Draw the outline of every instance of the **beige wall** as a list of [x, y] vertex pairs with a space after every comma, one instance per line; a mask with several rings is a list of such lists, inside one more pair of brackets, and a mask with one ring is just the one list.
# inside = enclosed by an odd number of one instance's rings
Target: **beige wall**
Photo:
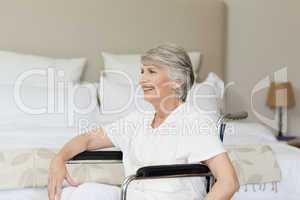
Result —
[[1, 0], [0, 13], [0, 50], [10, 50], [25, 53], [56, 57], [88, 57], [88, 64], [81, 80], [86, 81], [95, 81], [99, 79], [100, 72], [103, 68], [103, 61], [100, 55], [101, 51], [116, 53], [141, 53], [159, 44], [166, 42], [171, 42], [181, 45], [189, 51], [199, 51], [204, 54], [201, 64], [200, 76], [204, 79], [209, 71], [213, 71], [222, 77], [224, 66], [224, 42], [225, 15], [224, 2], [219, 0], [115, 0], [18, 0]]
[[[288, 133], [300, 136], [300, 39], [300, 0], [224, 0], [227, 6], [228, 18], [228, 31], [226, 71], [226, 82], [234, 81], [235, 85], [230, 88], [227, 92], [227, 105], [229, 110], [248, 109], [250, 116], [250, 120], [260, 121], [251, 108], [251, 91], [258, 82], [267, 76], [274, 77], [274, 72], [286, 65], [288, 80], [292, 81], [294, 87], [296, 98], [296, 107], [288, 111]], [[254, 96], [254, 104], [255, 110], [264, 116], [271, 118], [275, 115], [265, 106], [266, 90], [261, 90], [260, 92], [256, 92]]]

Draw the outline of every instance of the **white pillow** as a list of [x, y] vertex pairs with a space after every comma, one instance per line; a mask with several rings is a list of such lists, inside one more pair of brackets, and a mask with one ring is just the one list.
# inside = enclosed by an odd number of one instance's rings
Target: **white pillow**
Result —
[[[153, 109], [151, 104], [144, 100], [143, 93], [141, 89], [138, 84], [135, 84], [129, 81], [123, 76], [119, 74], [110, 73], [105, 76], [100, 77], [99, 92], [99, 97], [101, 104], [101, 115], [100, 120], [102, 124], [112, 123], [120, 118], [124, 117], [134, 110], [138, 109], [144, 112], [152, 111]], [[217, 102], [222, 98], [218, 95], [222, 93], [223, 88], [222, 82], [224, 84], [215, 74], [211, 73], [208, 77], [207, 80], [201, 83], [197, 83], [194, 85], [189, 93], [186, 101], [197, 107], [198, 111], [213, 116], [217, 116], [220, 112], [220, 107]]]
[[206, 80], [200, 83], [195, 83], [189, 92], [186, 101], [194, 106], [200, 113], [216, 115], [218, 116], [221, 112], [223, 108], [223, 106], [224, 82], [214, 73], [210, 72], [207, 77]]
[[[140, 75], [141, 58], [141, 54], [115, 54], [104, 52], [102, 52], [102, 56], [104, 61], [104, 67], [105, 69], [125, 72], [133, 81], [134, 83], [138, 83], [138, 82]], [[200, 64], [200, 60], [201, 56], [200, 52], [187, 52], [190, 57], [192, 63], [193, 69], [195, 76], [195, 78], [197, 78], [199, 70]]]
[[135, 110], [140, 110], [138, 111], [146, 112], [153, 109], [150, 103], [146, 102], [143, 96], [143, 92], [138, 84], [133, 84], [132, 82], [128, 82], [124, 77], [117, 74], [109, 74], [100, 78], [99, 91], [100, 109], [100, 115], [101, 113], [100, 122], [102, 125], [106, 124], [111, 123], [121, 118], [127, 116], [131, 112]]
[[253, 122], [244, 122], [234, 121], [232, 122], [228, 122], [226, 123], [226, 127], [224, 135], [224, 144], [229, 144], [227, 145], [236, 144], [251, 144], [267, 142], [277, 142], [276, 138], [271, 129], [262, 124]]
[[0, 84], [14, 84], [18, 80], [25, 80], [21, 83], [34, 86], [47, 86], [49, 81], [53, 81], [53, 85], [59, 81], [74, 82], [79, 82], [82, 73], [86, 62], [86, 58], [64, 59], [57, 59], [45, 57], [26, 54], [22, 54], [6, 51], [0, 51], [0, 69], [6, 71], [0, 74]]
[[0, 84], [0, 124], [5, 125], [16, 125], [60, 127], [74, 127], [81, 128], [84, 126], [94, 126], [98, 123], [99, 117], [99, 106], [97, 100], [97, 86], [94, 84], [78, 84], [74, 85], [70, 84], [68, 87], [64, 87], [60, 89], [56, 88], [48, 88], [23, 85], [18, 89], [13, 85], [8, 85]]

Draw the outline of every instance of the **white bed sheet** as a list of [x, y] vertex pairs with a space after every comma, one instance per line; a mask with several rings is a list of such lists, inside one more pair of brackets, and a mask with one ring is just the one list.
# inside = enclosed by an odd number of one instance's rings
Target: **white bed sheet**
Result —
[[[267, 183], [264, 190], [259, 190], [259, 185], [255, 186], [255, 191], [253, 190], [253, 186], [247, 186], [247, 191], [245, 186], [241, 186], [240, 191], [235, 194], [233, 200], [280, 200], [284, 199], [289, 200], [299, 200], [300, 194], [299, 188], [300, 186], [300, 175], [299, 171], [300, 167], [300, 150], [296, 148], [277, 142], [268, 143], [275, 153], [277, 160], [278, 158], [279, 165], [282, 170], [282, 180], [277, 186], [277, 192], [272, 191], [272, 183]], [[0, 190], [0, 200], [47, 200], [47, 188], [40, 188], [38, 189], [29, 189], [7, 190]], [[66, 139], [66, 137], [57, 138], [53, 141], [61, 141]], [[51, 141], [47, 144], [50, 145]]]
[[8, 190], [0, 191], [0, 200], [48, 200], [47, 188], [36, 188], [34, 189], [28, 188], [26, 189]]
[[282, 143], [276, 142], [271, 143], [266, 143], [271, 147], [274, 152], [281, 170], [282, 175], [282, 179], [277, 185], [277, 193], [272, 190], [273, 187], [271, 183], [266, 183], [264, 191], [263, 188], [259, 189], [259, 185], [255, 186], [253, 191], [253, 186], [247, 185], [249, 186], [241, 186], [239, 192], [236, 193], [233, 200], [284, 200], [282, 199], [289, 200], [300, 200], [300, 193], [299, 189], [300, 185], [300, 175], [299, 171], [300, 167], [300, 149]]
[[52, 127], [42, 127], [36, 126], [32, 127], [28, 126], [16, 126], [18, 125], [10, 126], [0, 126], [0, 150], [14, 149], [19, 148], [61, 148], [63, 144], [73, 137], [79, 133], [76, 128]]

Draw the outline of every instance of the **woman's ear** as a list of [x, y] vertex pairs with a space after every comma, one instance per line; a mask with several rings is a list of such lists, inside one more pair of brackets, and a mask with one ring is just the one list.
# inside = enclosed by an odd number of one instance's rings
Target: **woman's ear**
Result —
[[171, 88], [172, 86], [172, 89], [176, 90], [181, 87], [181, 85], [184, 83], [180, 80], [176, 80], [172, 81]]

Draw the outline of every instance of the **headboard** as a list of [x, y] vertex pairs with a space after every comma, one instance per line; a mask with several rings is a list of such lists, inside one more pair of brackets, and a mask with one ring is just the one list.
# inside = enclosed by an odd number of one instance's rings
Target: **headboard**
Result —
[[198, 50], [203, 54], [202, 66], [199, 77], [204, 78], [210, 70], [223, 77], [224, 63], [226, 14], [224, 3], [220, 0], [28, 0], [24, 1], [16, 0], [1, 0], [0, 13], [1, 34], [0, 39], [0, 50], [7, 50], [53, 57], [88, 57], [88, 64], [81, 80], [90, 81], [98, 80], [99, 71], [103, 68], [103, 62], [99, 52], [104, 51], [115, 53], [140, 53], [163, 42], [171, 42], [179, 44], [189, 51]]

